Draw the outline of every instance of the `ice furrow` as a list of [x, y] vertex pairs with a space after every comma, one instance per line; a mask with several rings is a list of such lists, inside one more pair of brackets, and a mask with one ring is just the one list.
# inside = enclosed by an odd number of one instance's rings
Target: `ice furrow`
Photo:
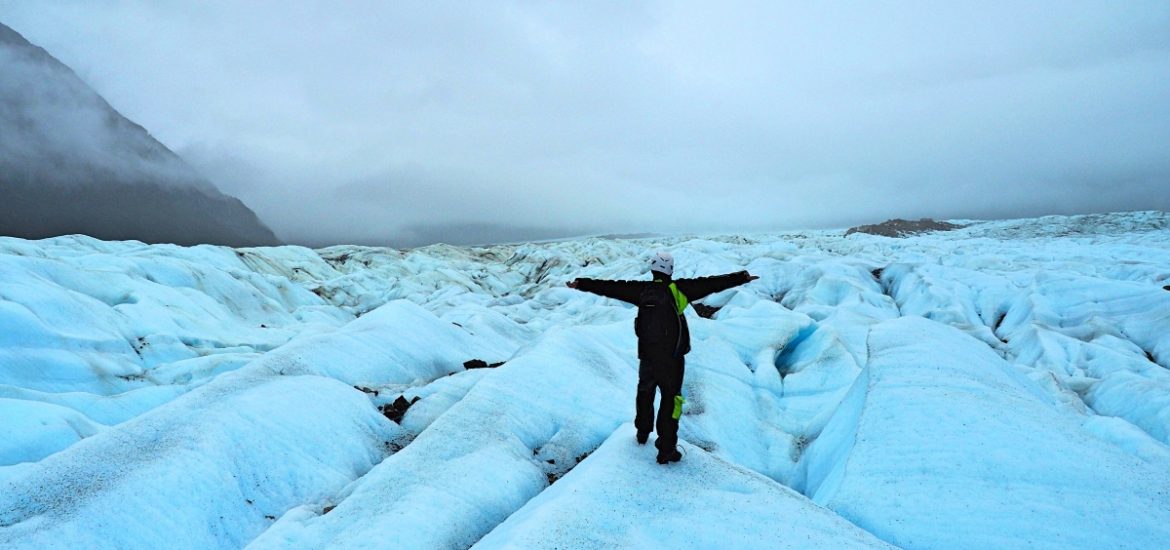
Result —
[[298, 547], [307, 548], [365, 546], [392, 532], [399, 544], [410, 547], [451, 548], [467, 547], [548, 486], [547, 473], [534, 458], [535, 449], [541, 458], [567, 464], [602, 442], [628, 416], [628, 407], [618, 403], [632, 403], [635, 368], [625, 357], [609, 349], [597, 332], [608, 333], [620, 327], [554, 330], [531, 348], [483, 378], [466, 395], [419, 434], [411, 444], [373, 468], [328, 515], [312, 515], [300, 509], [288, 514], [251, 544], [252, 548]]

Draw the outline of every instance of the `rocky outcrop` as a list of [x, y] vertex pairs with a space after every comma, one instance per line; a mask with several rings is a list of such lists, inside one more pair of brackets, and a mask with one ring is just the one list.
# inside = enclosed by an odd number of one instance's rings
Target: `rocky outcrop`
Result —
[[856, 233], [862, 233], [890, 237], [903, 237], [938, 231], [947, 231], [961, 228], [965, 226], [950, 223], [945, 221], [938, 221], [927, 218], [914, 221], [901, 219], [888, 220], [879, 224], [864, 225], [851, 228], [846, 232], [846, 236]]

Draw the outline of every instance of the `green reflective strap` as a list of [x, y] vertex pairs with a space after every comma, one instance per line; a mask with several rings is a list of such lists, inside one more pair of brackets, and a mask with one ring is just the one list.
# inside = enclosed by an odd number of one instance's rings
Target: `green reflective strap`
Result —
[[680, 315], [683, 313], [688, 304], [688, 300], [686, 296], [678, 290], [676, 284], [672, 282], [669, 287], [675, 300], [677, 310]]
[[674, 407], [672, 417], [673, 419], [677, 420], [681, 417], [683, 404], [686, 402], [682, 395], [676, 395], [674, 398]]

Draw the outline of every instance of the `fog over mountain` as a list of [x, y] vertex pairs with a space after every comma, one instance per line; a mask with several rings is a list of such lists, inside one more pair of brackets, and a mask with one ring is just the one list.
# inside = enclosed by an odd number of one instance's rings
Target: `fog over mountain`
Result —
[[244, 200], [287, 242], [309, 245], [354, 244], [408, 246], [438, 241], [462, 244], [589, 234], [744, 232], [802, 228], [842, 228], [894, 218], [1003, 219], [1058, 214], [1170, 209], [1170, 3], [1163, 0], [942, 3], [902, 0], [881, 3], [657, 0], [582, 3], [302, 1], [289, 5], [260, 2], [39, 2], [0, 0], [0, 19], [61, 59], [127, 116], [142, 124], [223, 191]]
[[37, 238], [79, 233], [107, 240], [128, 240], [189, 245], [204, 243], [245, 246], [278, 244], [278, 238], [238, 199], [224, 194], [143, 128], [120, 114], [64, 64], [7, 26], [0, 24], [0, 129], [0, 235]]

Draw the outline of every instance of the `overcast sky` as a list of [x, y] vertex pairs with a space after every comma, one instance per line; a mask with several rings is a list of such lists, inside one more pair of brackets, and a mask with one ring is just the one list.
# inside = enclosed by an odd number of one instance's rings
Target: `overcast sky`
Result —
[[897, 217], [992, 218], [1119, 210], [1170, 209], [1170, 1], [1158, 1], [908, 2], [473, 2], [125, 2], [0, 0], [0, 20], [74, 69], [115, 107], [186, 159], [225, 191], [243, 199], [285, 240], [304, 244], [514, 240], [586, 233], [678, 232], [842, 227]]

